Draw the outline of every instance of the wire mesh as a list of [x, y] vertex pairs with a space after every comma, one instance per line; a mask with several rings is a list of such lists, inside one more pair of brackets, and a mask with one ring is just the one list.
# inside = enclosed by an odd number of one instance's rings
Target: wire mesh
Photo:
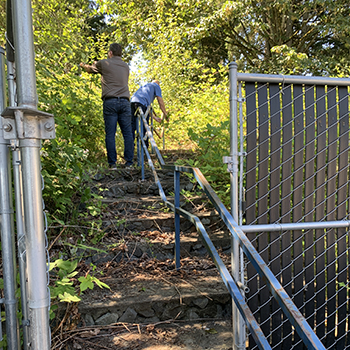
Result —
[[[243, 149], [240, 190], [244, 203], [240, 223], [251, 225], [282, 223], [295, 223], [342, 220], [349, 220], [349, 88], [345, 86], [319, 86], [303, 84], [289, 84], [245, 82], [239, 85], [241, 98], [240, 141]], [[347, 228], [246, 233], [248, 237], [327, 349], [350, 349], [350, 340], [348, 316], [349, 308], [349, 238]], [[273, 349], [301, 349], [305, 348], [289, 321], [285, 317], [251, 264], [245, 260], [245, 279], [250, 291], [247, 295], [248, 303]], [[257, 348], [249, 335], [247, 342], [249, 350]]]

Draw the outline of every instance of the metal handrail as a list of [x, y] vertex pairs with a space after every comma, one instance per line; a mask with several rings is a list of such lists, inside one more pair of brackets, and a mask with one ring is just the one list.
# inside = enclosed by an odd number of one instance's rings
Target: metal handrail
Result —
[[[179, 200], [175, 199], [175, 205], [168, 201], [166, 197], [148, 150], [147, 150], [144, 138], [139, 135], [137, 137], [147, 157], [149, 165], [153, 173], [155, 181], [158, 187], [160, 196], [166, 206], [172, 210], [177, 215], [181, 215], [194, 224], [198, 232], [200, 233], [209, 254], [212, 258], [214, 263], [218, 269], [221, 277], [224, 283], [247, 325], [247, 326], [251, 333], [253, 338], [260, 349], [266, 350], [270, 350], [271, 348], [259, 325], [247, 304], [244, 297], [241, 293], [238, 286], [222, 261], [216, 249], [202, 223], [198, 217], [186, 211], [179, 207]], [[146, 118], [148, 110], [147, 110], [145, 115], [139, 107], [139, 114], [143, 121], [143, 125], [146, 129], [146, 136], [149, 140], [152, 148], [155, 152], [162, 169], [169, 169], [173, 170], [179, 174], [176, 166], [166, 165], [158, 149], [150, 129], [147, 123]], [[176, 225], [175, 250], [175, 254], [176, 268], [179, 269], [180, 254], [179, 223]], [[179, 187], [176, 193], [179, 194]], [[180, 177], [175, 175], [175, 179]], [[141, 126], [141, 135], [143, 135]], [[140, 162], [143, 163], [143, 157]]]
[[[199, 218], [181, 208], [179, 202], [180, 183], [179, 178], [179, 173], [184, 172], [193, 174], [195, 178], [206, 194], [231, 233], [233, 238], [238, 242], [240, 246], [259, 274], [266, 282], [268, 288], [308, 349], [319, 350], [325, 350], [324, 346], [281, 285], [232, 216], [221, 201], [204, 176], [198, 168], [187, 167], [171, 165], [166, 165], [161, 156], [145, 117], [141, 109], [139, 109], [139, 114], [143, 122], [141, 124], [146, 130], [146, 136], [149, 140], [152, 148], [156, 153], [162, 169], [174, 170], [175, 206], [167, 200], [148, 151], [143, 138], [138, 137], [146, 154], [162, 199], [165, 203], [175, 214], [175, 253], [176, 267], [179, 268], [179, 254], [180, 232], [179, 217], [182, 216], [194, 224], [198, 232], [201, 236], [209, 254], [217, 267], [225, 285], [241, 314], [256, 343], [260, 349], [271, 349], [269, 344], [261, 329], [248, 306], [235, 281], [223, 263], [217, 251]], [[143, 164], [143, 157], [141, 161]]]

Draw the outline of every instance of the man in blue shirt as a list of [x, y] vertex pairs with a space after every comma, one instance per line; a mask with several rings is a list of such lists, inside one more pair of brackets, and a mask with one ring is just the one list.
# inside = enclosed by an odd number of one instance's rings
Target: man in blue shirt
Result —
[[[157, 98], [158, 103], [164, 117], [167, 118], [167, 114], [162, 96], [160, 85], [158, 80], [154, 80], [150, 83], [148, 83], [138, 89], [134, 94], [131, 99], [132, 128], [133, 133], [133, 137], [135, 140], [136, 126], [136, 118], [135, 113], [139, 106], [142, 110], [145, 114], [148, 106], [152, 104], [155, 98]], [[161, 119], [154, 116], [153, 117], [156, 121], [161, 122]], [[147, 123], [149, 123], [149, 118], [150, 112], [147, 117]], [[147, 139], [146, 144], [148, 148], [148, 141]]]

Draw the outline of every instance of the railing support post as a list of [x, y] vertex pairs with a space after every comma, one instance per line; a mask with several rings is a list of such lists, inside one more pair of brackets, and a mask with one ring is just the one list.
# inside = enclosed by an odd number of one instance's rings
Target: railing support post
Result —
[[[137, 166], [140, 166], [141, 164], [141, 149], [140, 149], [142, 146], [140, 139], [140, 126], [141, 118], [139, 110], [139, 108], [136, 112], [136, 136], [135, 134], [136, 140], [137, 158]], [[135, 117], [134, 115], [133, 117]]]
[[[141, 175], [143, 181], [145, 178], [144, 158], [144, 149], [142, 145], [143, 135], [144, 126], [143, 123], [143, 118], [140, 118], [140, 131], [139, 135], [140, 145], [140, 153], [141, 171]], [[141, 109], [141, 113], [143, 113], [142, 111]]]
[[[233, 218], [237, 223], [239, 218], [238, 195], [238, 127], [237, 104], [237, 65], [234, 61], [229, 64], [230, 94], [230, 158], [229, 165], [231, 189], [231, 213]], [[240, 350], [245, 349], [245, 325], [237, 307], [232, 302], [233, 332], [233, 350]], [[231, 263], [233, 276], [236, 283], [240, 282], [240, 252], [239, 243], [231, 237]]]
[[174, 188], [175, 196], [174, 201], [175, 207], [175, 265], [177, 270], [181, 269], [180, 268], [180, 216], [177, 212], [176, 209], [179, 208], [180, 204], [180, 172], [175, 170], [174, 173]]

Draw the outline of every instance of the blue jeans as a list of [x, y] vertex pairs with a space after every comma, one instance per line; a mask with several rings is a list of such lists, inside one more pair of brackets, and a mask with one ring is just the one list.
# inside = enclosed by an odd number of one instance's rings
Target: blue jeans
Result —
[[[132, 125], [133, 141], [135, 140], [136, 134], [137, 124], [136, 126], [137, 116], [135, 116], [135, 113], [138, 107], [142, 107], [141, 108], [144, 114], [145, 113], [147, 109], [147, 106], [141, 104], [136, 102], [132, 102], [131, 105], [132, 121]], [[151, 112], [150, 110], [146, 118], [148, 125]], [[143, 138], [146, 132], [144, 125], [143, 128]], [[147, 149], [149, 143], [147, 138], [147, 140], [145, 142]]]
[[105, 99], [103, 103], [103, 114], [105, 125], [105, 139], [107, 152], [108, 164], [113, 165], [117, 162], [117, 157], [115, 141], [115, 137], [118, 123], [124, 139], [124, 158], [126, 162], [126, 165], [133, 165], [133, 138], [131, 126], [131, 112], [130, 103], [127, 99], [115, 98]]

